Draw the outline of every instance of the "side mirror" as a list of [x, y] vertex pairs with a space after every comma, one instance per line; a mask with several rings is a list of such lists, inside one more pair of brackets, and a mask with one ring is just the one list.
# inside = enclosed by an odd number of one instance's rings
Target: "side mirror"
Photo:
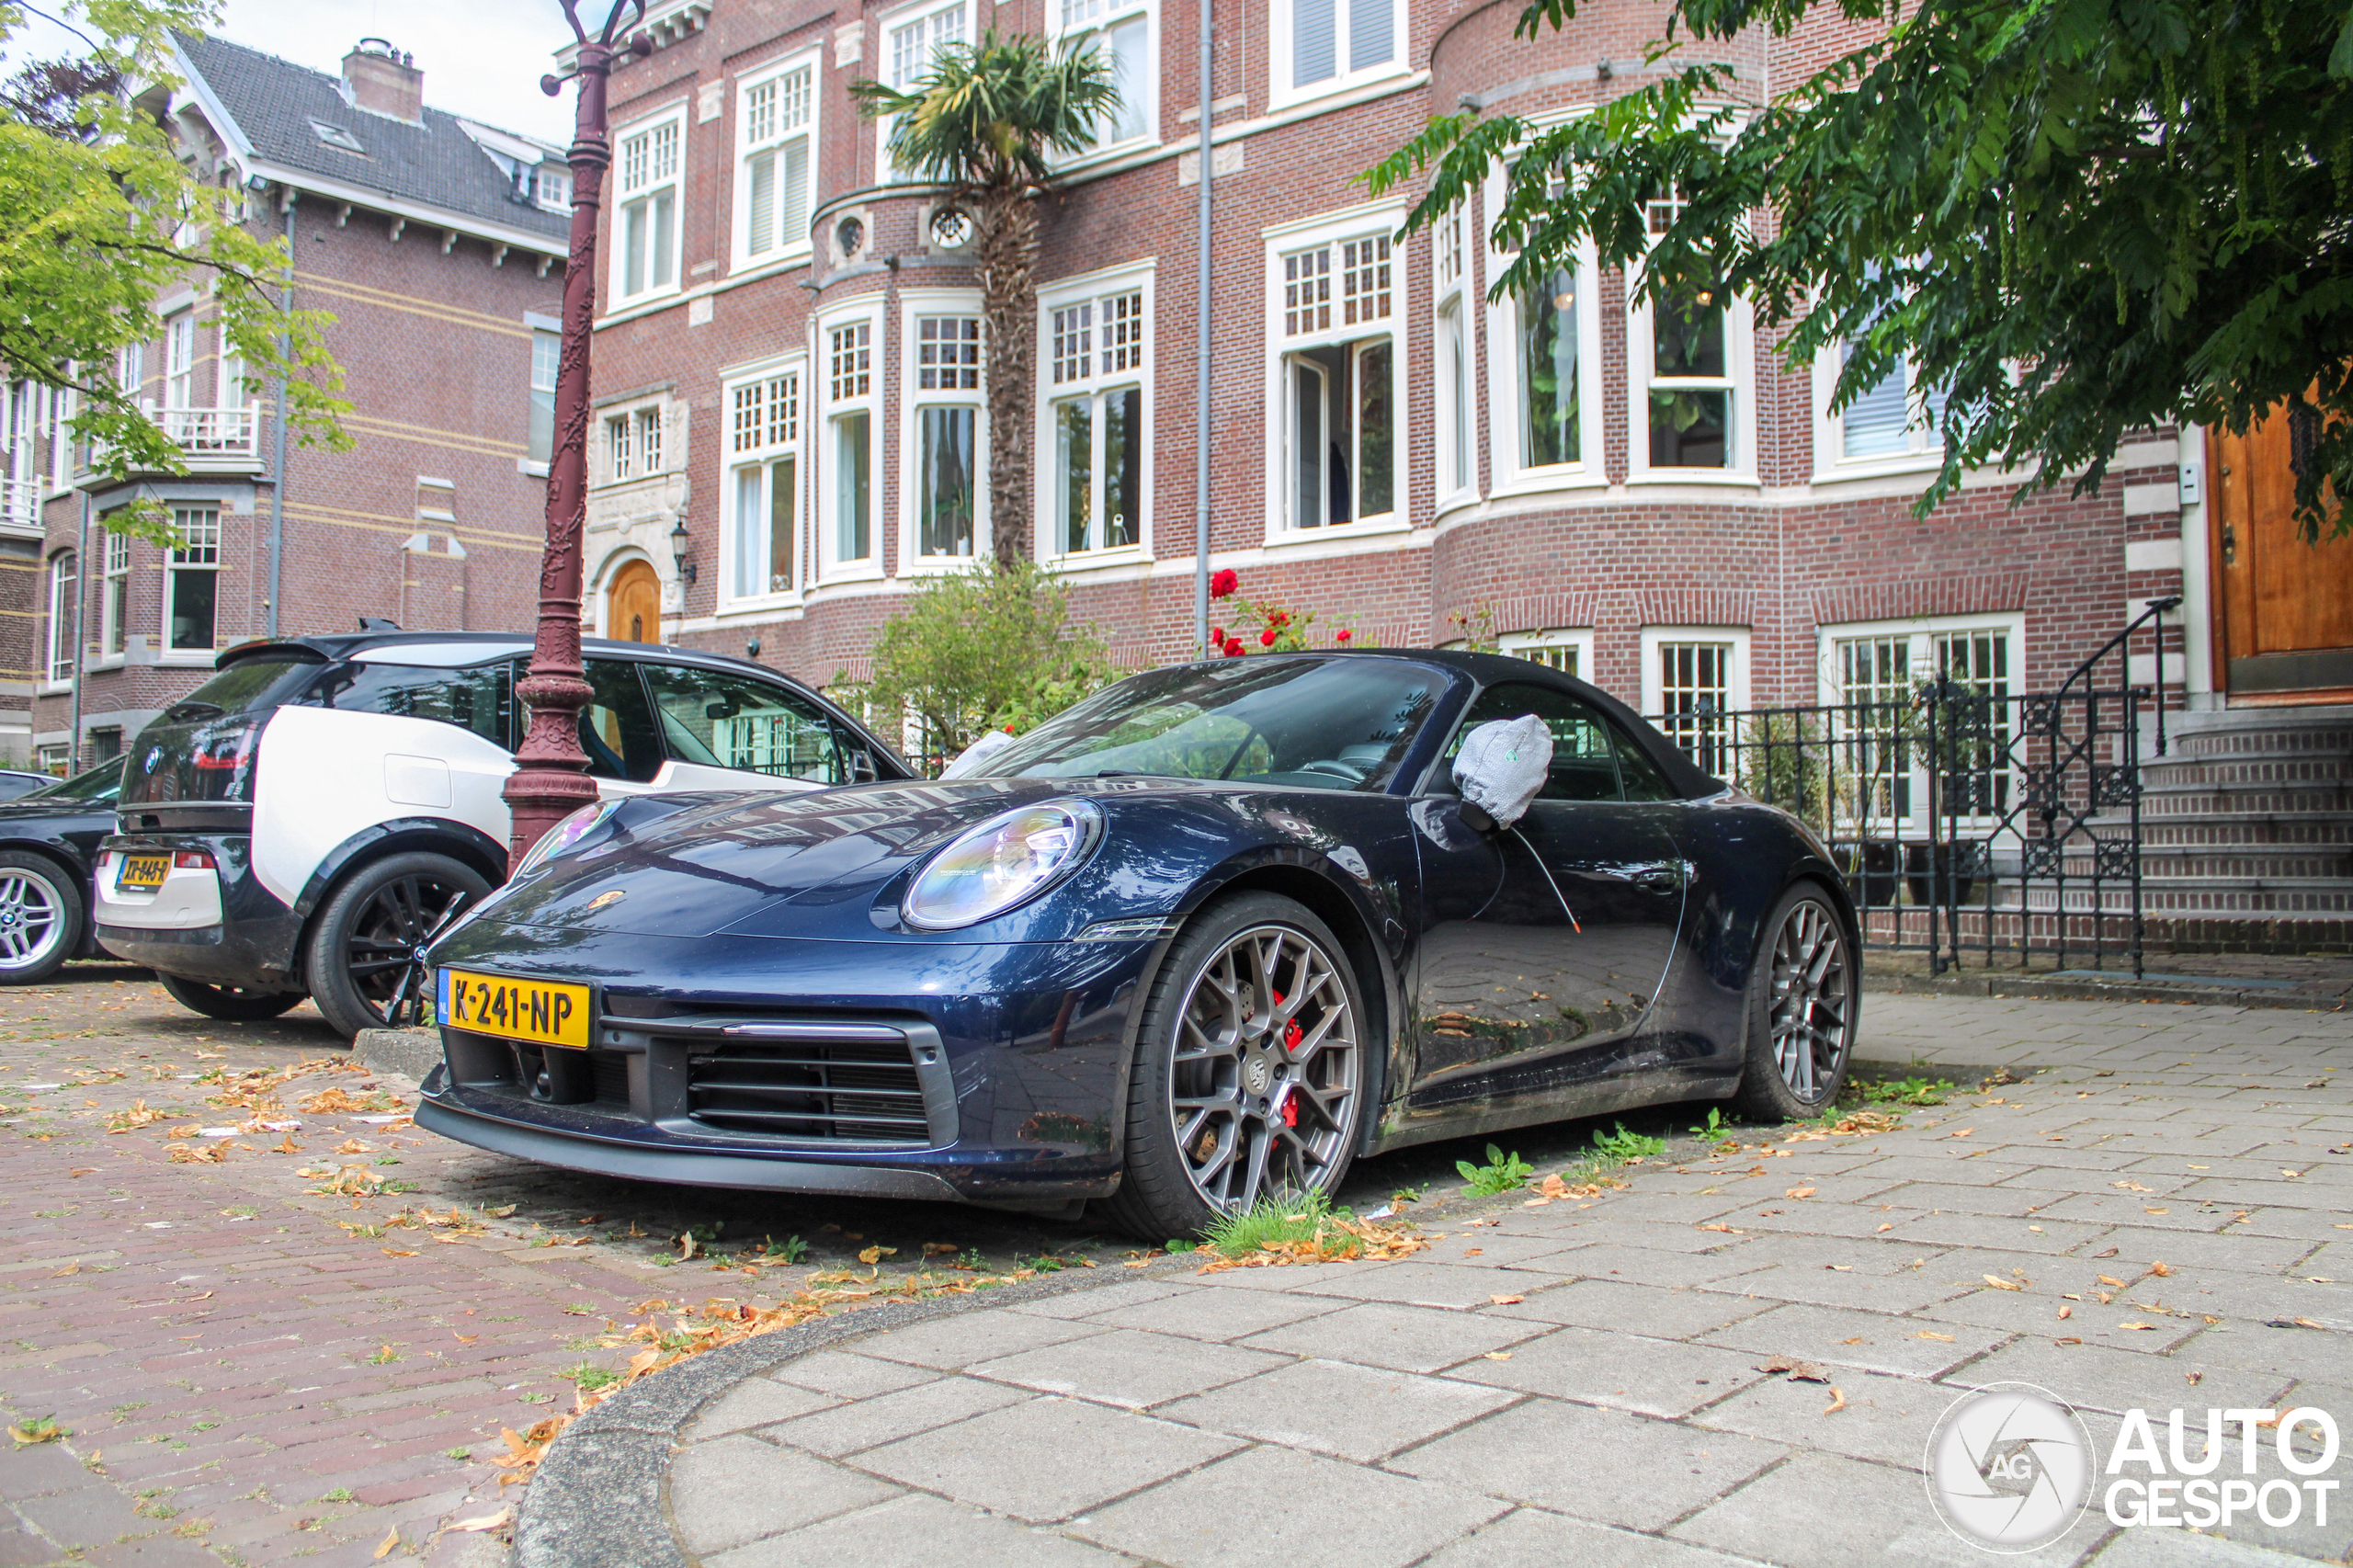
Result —
[[871, 753], [861, 748], [847, 752], [848, 773], [852, 782], [860, 783], [876, 781], [880, 776]]
[[1478, 827], [1477, 812], [1490, 818], [1495, 827], [1509, 827], [1518, 822], [1546, 783], [1553, 754], [1552, 739], [1544, 722], [1533, 715], [1480, 724], [1468, 733], [1453, 765], [1452, 775], [1464, 798], [1464, 820]]

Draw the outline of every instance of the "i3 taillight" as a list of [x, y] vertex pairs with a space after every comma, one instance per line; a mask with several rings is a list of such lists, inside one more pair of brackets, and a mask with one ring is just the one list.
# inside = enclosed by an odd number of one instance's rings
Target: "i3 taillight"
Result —
[[181, 849], [174, 852], [173, 862], [175, 869], [210, 871], [216, 869], [213, 856], [209, 851]]

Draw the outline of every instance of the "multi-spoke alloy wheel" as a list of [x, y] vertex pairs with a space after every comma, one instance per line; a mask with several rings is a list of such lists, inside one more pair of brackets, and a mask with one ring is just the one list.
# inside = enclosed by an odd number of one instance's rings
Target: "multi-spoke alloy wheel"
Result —
[[1753, 1111], [1783, 1117], [1813, 1114], [1834, 1097], [1845, 1076], [1857, 1023], [1858, 1000], [1846, 929], [1835, 909], [1815, 890], [1801, 889], [1784, 897], [1768, 923], [1751, 988], [1750, 1045], [1742, 1095]]
[[305, 965], [313, 1000], [330, 1022], [348, 1034], [391, 1023], [415, 983], [411, 972], [418, 953], [454, 901], [477, 901], [490, 891], [483, 876], [460, 861], [430, 853], [409, 853], [374, 862], [352, 876], [334, 895], [313, 923]]
[[25, 863], [27, 858], [10, 857], [10, 863], [0, 864], [0, 983], [18, 983], [48, 977], [69, 956], [68, 944], [78, 934], [79, 904], [69, 886], [52, 867]]
[[1358, 1139], [1368, 1074], [1363, 1007], [1342, 946], [1323, 921], [1296, 902], [1255, 892], [1226, 900], [1199, 914], [1169, 950], [1147, 1003], [1130, 1099], [1124, 1180], [1108, 1207], [1136, 1234], [1162, 1239], [1194, 1233], [1221, 1216], [1240, 1213], [1260, 1200], [1332, 1191], [1345, 1174]]

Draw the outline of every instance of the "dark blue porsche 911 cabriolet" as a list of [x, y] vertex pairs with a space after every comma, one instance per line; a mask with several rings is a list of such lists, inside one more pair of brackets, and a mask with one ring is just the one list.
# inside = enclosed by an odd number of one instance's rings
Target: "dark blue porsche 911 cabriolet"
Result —
[[[479, 1146], [574, 1169], [709, 1186], [948, 1199], [1043, 1210], [1094, 1200], [1141, 1237], [1182, 1235], [1265, 1196], [1332, 1189], [1355, 1157], [1418, 1142], [1675, 1100], [1737, 1096], [1752, 1115], [1812, 1115], [1836, 1094], [1859, 1023], [1855, 917], [1838, 874], [1802, 824], [1709, 778], [1620, 703], [1584, 684], [1517, 658], [1435, 651], [1259, 655], [1155, 669], [1111, 687], [938, 783], [876, 783], [807, 795], [671, 794], [597, 804], [551, 832], [522, 871], [430, 949], [446, 1060], [426, 1081], [418, 1124]], [[1472, 756], [1534, 757], [1518, 805], [1488, 811]]]

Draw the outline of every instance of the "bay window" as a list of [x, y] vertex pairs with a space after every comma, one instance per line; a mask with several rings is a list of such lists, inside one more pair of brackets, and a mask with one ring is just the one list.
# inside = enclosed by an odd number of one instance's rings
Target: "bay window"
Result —
[[[884, 82], [898, 92], [915, 93], [944, 49], [971, 41], [967, 0], [949, 0], [946, 3], [910, 7], [887, 17], [882, 23]], [[885, 181], [908, 177], [892, 160], [887, 147], [895, 120], [882, 123], [878, 140], [879, 179]]]
[[219, 511], [210, 507], [174, 507], [174, 524], [179, 541], [168, 551], [164, 593], [163, 621], [165, 649], [174, 653], [198, 653], [209, 658], [216, 645], [221, 527]]
[[1134, 548], [1143, 543], [1148, 442], [1145, 427], [1149, 351], [1148, 274], [1129, 273], [1114, 279], [1102, 278], [1050, 290], [1043, 312], [1047, 347], [1046, 437], [1051, 451], [1047, 553], [1060, 557]]
[[734, 266], [739, 268], [806, 255], [810, 249], [809, 223], [815, 132], [812, 97], [817, 64], [814, 56], [795, 60], [766, 74], [745, 77], [739, 86], [736, 119], [738, 148], [735, 208], [738, 214]]
[[909, 510], [907, 549], [911, 562], [938, 563], [969, 559], [974, 556], [980, 519], [984, 512], [980, 435], [982, 414], [982, 329], [978, 314], [945, 313], [941, 307], [966, 302], [961, 297], [907, 296], [908, 342], [913, 359], [904, 449], [912, 467], [903, 490]]
[[799, 515], [801, 371], [795, 369], [763, 374], [728, 388], [729, 535], [723, 597], [737, 601], [791, 593], [796, 585], [794, 562]]
[[1274, 268], [1279, 473], [1269, 491], [1279, 529], [1295, 530], [1395, 520], [1402, 484], [1397, 424], [1397, 314], [1404, 286], [1391, 257], [1390, 222], [1353, 224], [1354, 231], [1302, 245], [1277, 241], [1269, 259]]
[[[1721, 287], [1702, 286], [1631, 308], [1629, 324], [1631, 477], [1691, 480], [1711, 474], [1752, 482], [1756, 473], [1753, 324], [1747, 304]], [[1647, 203], [1647, 226], [1653, 237], [1666, 233], [1688, 204], [1673, 187]]]
[[823, 489], [824, 506], [821, 559], [827, 574], [869, 575], [880, 574], [873, 532], [875, 421], [878, 400], [873, 354], [874, 322], [870, 315], [825, 326], [825, 460], [830, 472]]
[[680, 236], [678, 220], [680, 176], [685, 120], [682, 108], [642, 128], [625, 131], [618, 139], [616, 194], [616, 253], [611, 290], [617, 305], [675, 290], [678, 285]]
[[1436, 362], [1438, 494], [1440, 498], [1475, 491], [1478, 483], [1473, 358], [1471, 324], [1469, 220], [1464, 205], [1459, 203], [1441, 216], [1435, 229], [1433, 266], [1434, 286], [1438, 300], [1436, 320]]

